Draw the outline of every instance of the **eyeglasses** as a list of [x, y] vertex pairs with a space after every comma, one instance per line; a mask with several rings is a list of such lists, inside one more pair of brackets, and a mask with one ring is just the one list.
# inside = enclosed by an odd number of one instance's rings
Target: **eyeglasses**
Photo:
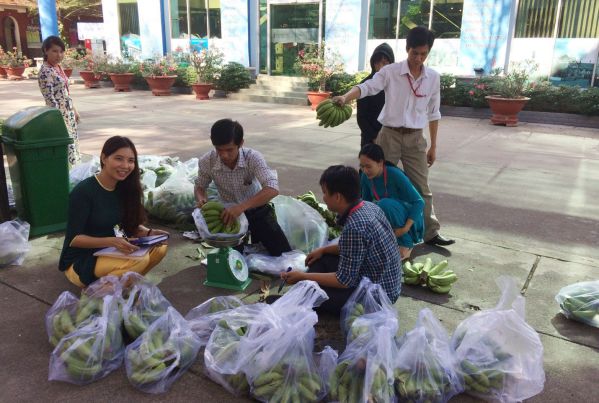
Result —
[[410, 86], [411, 89], [415, 97], [419, 98], [426, 97], [426, 95], [424, 94], [419, 94], [418, 91], [419, 90], [421, 86], [423, 81], [421, 81], [419, 85], [415, 88], [414, 88], [412, 79], [411, 78], [409, 74], [406, 74], [406, 76], [409, 82]]

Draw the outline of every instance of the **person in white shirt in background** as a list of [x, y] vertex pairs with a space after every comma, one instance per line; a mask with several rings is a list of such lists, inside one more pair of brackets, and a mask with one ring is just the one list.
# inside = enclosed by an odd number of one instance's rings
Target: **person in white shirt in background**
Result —
[[[378, 118], [379, 122], [383, 125], [374, 143], [381, 146], [387, 159], [396, 165], [401, 160], [405, 173], [414, 185], [425, 201], [424, 215], [425, 225], [424, 240], [427, 244], [445, 246], [453, 244], [454, 240], [443, 237], [439, 232], [440, 224], [434, 213], [432, 194], [428, 184], [428, 171], [436, 159], [437, 134], [440, 117], [440, 74], [423, 64], [433, 46], [434, 35], [431, 31], [423, 27], [415, 27], [408, 32], [406, 48], [408, 55], [406, 60], [384, 66], [369, 80], [354, 87], [344, 95], [335, 97], [333, 101], [340, 105], [385, 91], [385, 104]], [[422, 130], [428, 124], [430, 136], [430, 147], [427, 153], [427, 142]]]

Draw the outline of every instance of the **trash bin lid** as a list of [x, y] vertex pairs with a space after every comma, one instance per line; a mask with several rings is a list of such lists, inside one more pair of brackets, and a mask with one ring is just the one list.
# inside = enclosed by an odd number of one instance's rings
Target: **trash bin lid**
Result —
[[68, 139], [69, 135], [63, 118], [60, 112], [55, 108], [44, 106], [35, 106], [26, 108], [14, 114], [5, 120], [2, 127], [2, 142], [26, 144], [30, 143], [45, 142], [51, 140]]

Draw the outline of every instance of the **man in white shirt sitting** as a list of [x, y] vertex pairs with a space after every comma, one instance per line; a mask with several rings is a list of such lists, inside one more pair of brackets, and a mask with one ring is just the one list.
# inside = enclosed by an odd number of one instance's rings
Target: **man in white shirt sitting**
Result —
[[[408, 32], [406, 48], [408, 55], [406, 60], [384, 66], [369, 80], [354, 87], [344, 95], [332, 98], [334, 102], [343, 105], [353, 100], [376, 94], [385, 90], [385, 104], [378, 118], [379, 122], [383, 125], [374, 143], [381, 146], [387, 159], [396, 165], [401, 160], [405, 173], [425, 200], [424, 216], [425, 222], [425, 242], [432, 245], [447, 246], [456, 242], [439, 235], [440, 224], [434, 213], [432, 194], [428, 184], [428, 168], [433, 165], [436, 158], [436, 145], [438, 126], [441, 115], [439, 110], [440, 104], [440, 75], [435, 71], [425, 66], [424, 63], [433, 45], [434, 39], [433, 33], [424, 27], [415, 27]], [[427, 153], [427, 142], [423, 134], [423, 128], [428, 124], [430, 134], [430, 147]]]

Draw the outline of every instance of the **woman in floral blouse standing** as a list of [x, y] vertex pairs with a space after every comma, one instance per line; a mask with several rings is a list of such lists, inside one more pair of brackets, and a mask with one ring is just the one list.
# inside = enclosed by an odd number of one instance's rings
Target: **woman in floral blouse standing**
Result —
[[41, 67], [38, 74], [38, 81], [41, 92], [47, 105], [58, 109], [61, 113], [64, 119], [69, 135], [74, 141], [69, 146], [68, 160], [71, 167], [81, 161], [78, 141], [77, 124], [79, 121], [79, 117], [69, 93], [68, 78], [60, 65], [64, 55], [65, 49], [65, 44], [58, 36], [49, 36], [43, 42], [42, 47], [44, 62]]

